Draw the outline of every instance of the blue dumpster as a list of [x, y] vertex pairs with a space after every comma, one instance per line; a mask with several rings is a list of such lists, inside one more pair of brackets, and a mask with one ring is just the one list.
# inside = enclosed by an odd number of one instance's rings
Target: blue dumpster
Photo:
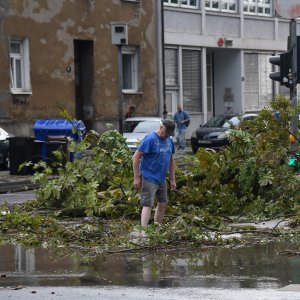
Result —
[[36, 140], [43, 141], [48, 141], [50, 136], [52, 140], [53, 139], [61, 137], [69, 137], [79, 143], [82, 139], [86, 128], [83, 122], [79, 120], [80, 121], [71, 121], [63, 119], [49, 120], [37, 120], [34, 125], [33, 129], [34, 131]]
[[41, 152], [42, 159], [47, 162], [53, 161], [52, 151], [60, 150], [64, 152], [67, 159], [72, 161], [75, 153], [68, 153], [68, 143], [71, 141], [80, 142], [83, 138], [85, 131], [86, 127], [82, 121], [71, 121], [63, 119], [59, 119], [55, 120], [37, 120], [34, 125], [33, 129], [35, 136], [35, 142], [39, 144], [39, 148]]

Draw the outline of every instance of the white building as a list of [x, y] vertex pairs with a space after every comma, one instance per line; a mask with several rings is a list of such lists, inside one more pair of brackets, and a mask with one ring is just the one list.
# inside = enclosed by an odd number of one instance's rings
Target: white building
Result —
[[[167, 111], [170, 116], [175, 113], [177, 104], [182, 104], [185, 111], [189, 113], [192, 121], [187, 137], [201, 124], [205, 123], [211, 116], [226, 112], [244, 113], [249, 112], [256, 112], [267, 106], [277, 93], [289, 95], [290, 90], [269, 79], [269, 73], [273, 71], [272, 66], [269, 62], [269, 57], [274, 54], [287, 51], [287, 39], [289, 35], [290, 20], [284, 19], [275, 14], [274, 0], [162, 0], [163, 19], [162, 23], [163, 29], [165, 72], [165, 90]], [[160, 109], [163, 111], [163, 102]], [[299, 25], [297, 23], [297, 33]]]

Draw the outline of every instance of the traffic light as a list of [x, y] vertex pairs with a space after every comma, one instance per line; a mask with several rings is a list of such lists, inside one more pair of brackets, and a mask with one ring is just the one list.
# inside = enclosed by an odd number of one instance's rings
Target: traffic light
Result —
[[[297, 84], [300, 83], [300, 36], [297, 36]], [[289, 35], [288, 37], [288, 42], [287, 46], [288, 48], [286, 49], [291, 49], [291, 39]]]
[[297, 154], [295, 155], [291, 155], [288, 160], [288, 166], [292, 167], [296, 170], [298, 170], [299, 166], [299, 155]]
[[292, 75], [291, 71], [292, 65], [292, 51], [288, 51], [275, 56], [271, 56], [269, 59], [269, 62], [274, 65], [276, 65], [280, 67], [280, 71], [275, 72], [271, 72], [269, 75], [270, 79], [277, 81], [289, 88], [292, 86]]

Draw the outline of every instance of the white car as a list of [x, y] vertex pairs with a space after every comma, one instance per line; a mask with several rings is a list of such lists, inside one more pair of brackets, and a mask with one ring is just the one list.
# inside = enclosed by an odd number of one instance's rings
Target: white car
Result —
[[9, 169], [10, 165], [9, 154], [9, 138], [14, 136], [8, 133], [2, 128], [0, 128], [0, 168]]
[[135, 152], [140, 142], [145, 136], [151, 132], [156, 130], [159, 129], [162, 118], [158, 117], [133, 117], [125, 119], [124, 125], [123, 136], [126, 140], [128, 146], [131, 151], [131, 152]]

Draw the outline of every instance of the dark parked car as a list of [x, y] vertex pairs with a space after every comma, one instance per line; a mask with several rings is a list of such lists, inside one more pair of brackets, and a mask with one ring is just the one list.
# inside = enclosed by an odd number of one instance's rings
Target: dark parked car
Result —
[[9, 169], [10, 164], [9, 159], [9, 137], [12, 137], [12, 135], [8, 133], [3, 129], [0, 126], [0, 167], [3, 169]]
[[235, 126], [240, 126], [242, 121], [243, 122], [247, 120], [252, 120], [258, 115], [251, 112], [251, 114], [237, 115], [239, 114], [224, 114], [215, 116], [210, 119], [206, 124], [202, 126], [192, 133], [191, 140], [191, 146], [194, 153], [196, 153], [200, 147], [203, 147], [211, 149], [217, 150], [229, 144], [229, 139], [226, 132], [230, 127]]

